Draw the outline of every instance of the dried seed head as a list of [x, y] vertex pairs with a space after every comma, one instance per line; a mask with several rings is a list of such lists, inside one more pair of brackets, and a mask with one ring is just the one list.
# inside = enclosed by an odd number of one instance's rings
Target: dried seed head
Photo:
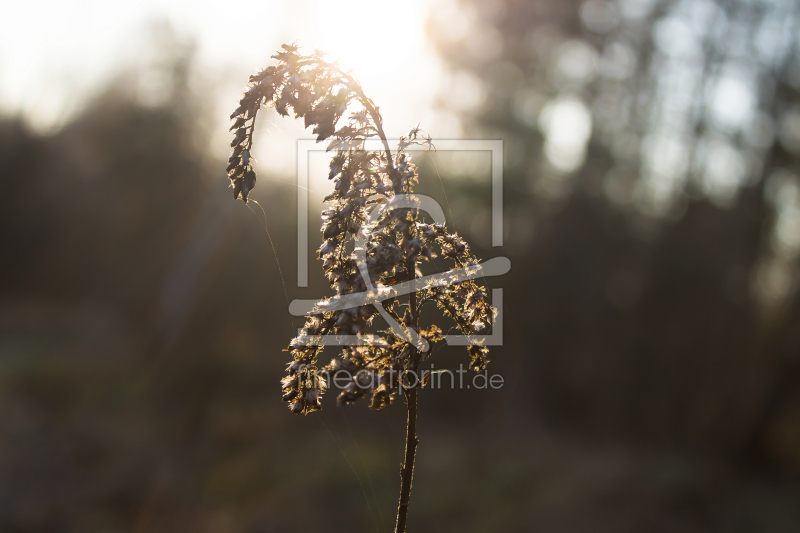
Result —
[[319, 401], [320, 396], [318, 391], [314, 389], [309, 389], [305, 394], [305, 399], [308, 410], [316, 410], [321, 408]]
[[283, 394], [282, 398], [282, 402], [290, 402], [297, 396], [298, 392], [297, 390], [288, 390]]
[[[322, 243], [318, 251], [326, 279], [338, 295], [363, 292], [368, 286], [401, 284], [421, 275], [420, 263], [440, 256], [454, 269], [477, 263], [466, 242], [455, 233], [449, 233], [443, 225], [423, 221], [419, 206], [392, 208], [393, 196], [412, 193], [419, 180], [418, 170], [406, 148], [412, 144], [432, 147], [431, 140], [417, 125], [410, 130], [395, 150], [368, 151], [365, 142], [371, 138], [386, 141], [379, 109], [366, 97], [357, 81], [317, 51], [310, 55], [301, 54], [296, 44], [283, 45], [273, 57], [278, 63], [250, 76], [248, 85], [231, 117], [233, 135], [226, 170], [235, 197], [247, 202], [257, 180], [251, 151], [258, 114], [262, 106], [271, 106], [281, 115], [293, 114], [317, 135], [317, 140], [330, 139], [327, 149], [334, 152], [330, 162], [328, 178], [333, 181], [333, 191], [325, 199], [329, 206], [322, 213]], [[390, 328], [371, 324], [377, 312], [373, 304], [327, 313], [319, 305], [316, 315], [308, 316], [301, 335], [361, 335], [375, 328], [375, 341], [367, 346], [345, 346], [340, 356], [323, 369], [328, 375], [344, 370], [351, 374], [350, 384], [336, 397], [340, 405], [353, 402], [365, 395], [374, 409], [390, 405], [399, 386], [398, 372], [417, 367], [433, 350], [422, 353]], [[395, 296], [381, 303], [386, 313], [396, 321], [417, 332], [431, 344], [443, 341], [442, 330], [434, 325], [421, 329], [418, 310], [424, 303], [433, 301], [468, 337], [491, 323], [495, 310], [486, 302], [484, 290], [471, 281], [452, 286], [423, 288], [414, 295], [417, 308], [412, 309], [409, 298]], [[326, 385], [315, 365], [323, 347], [306, 344], [296, 337], [288, 345], [293, 358], [281, 383], [283, 399], [294, 413], [306, 413], [319, 409]], [[470, 366], [477, 370], [486, 366], [486, 347], [469, 346]], [[352, 242], [357, 238], [367, 257], [356, 255]], [[378, 220], [371, 220], [372, 208], [384, 204]], [[362, 277], [363, 259], [369, 279]], [[351, 109], [348, 119], [341, 119]]]

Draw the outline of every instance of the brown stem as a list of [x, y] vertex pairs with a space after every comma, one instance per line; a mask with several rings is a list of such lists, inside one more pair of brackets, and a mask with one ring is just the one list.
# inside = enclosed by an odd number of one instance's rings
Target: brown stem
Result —
[[404, 533], [406, 525], [412, 481], [416, 448], [419, 441], [416, 431], [417, 409], [417, 392], [418, 388], [415, 386], [404, 391], [406, 398], [408, 410], [407, 432], [405, 454], [405, 460], [401, 468], [401, 489], [397, 515], [397, 519], [395, 533]]
[[372, 118], [379, 137], [384, 145], [387, 163], [390, 173], [394, 172], [394, 168], [391, 150], [386, 136], [382, 127], [382, 119], [370, 99], [366, 97], [360, 84], [355, 78], [339, 70], [341, 76], [349, 82], [350, 88], [356, 92], [358, 99], [365, 108]]
[[[405, 459], [401, 467], [401, 488], [399, 500], [395, 533], [404, 533], [406, 527], [416, 448], [419, 442], [416, 430], [417, 412], [417, 393], [419, 383], [416, 379], [418, 369], [420, 362], [420, 353], [415, 347], [412, 352], [409, 368], [415, 374], [415, 381], [414, 386], [404, 390], [408, 411]], [[356, 92], [358, 98], [372, 118], [378, 135], [384, 145], [386, 159], [390, 176], [394, 182], [394, 174], [398, 171], [394, 168], [392, 155], [388, 140], [382, 127], [382, 120], [378, 111], [363, 91], [359, 83], [349, 75], [340, 71], [341, 76], [347, 81], [350, 88]], [[411, 312], [411, 324], [406, 325], [418, 330], [418, 314], [416, 293], [410, 293], [409, 307]], [[416, 265], [414, 259], [408, 259], [405, 266], [408, 278], [413, 280], [416, 276]], [[395, 193], [402, 192], [396, 189]]]
[[[414, 348], [411, 354], [409, 369], [413, 372], [415, 381], [413, 387], [404, 389], [408, 411], [407, 430], [405, 454], [405, 460], [401, 468], [401, 488], [395, 533], [404, 533], [408, 511], [416, 448], [419, 442], [416, 430], [417, 410], [418, 372], [420, 361], [420, 351]], [[416, 293], [412, 292], [410, 296], [409, 307], [411, 314], [411, 322], [410, 326], [418, 330], [417, 302]], [[415, 261], [409, 258], [406, 262], [406, 270], [408, 278], [413, 280], [416, 276]]]

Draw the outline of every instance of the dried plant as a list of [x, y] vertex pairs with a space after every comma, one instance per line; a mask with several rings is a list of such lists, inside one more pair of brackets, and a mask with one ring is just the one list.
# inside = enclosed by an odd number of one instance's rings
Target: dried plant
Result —
[[[334, 182], [334, 191], [324, 199], [328, 206], [322, 213], [322, 244], [318, 251], [326, 277], [337, 296], [321, 300], [308, 315], [302, 333], [288, 344], [292, 358], [282, 382], [283, 398], [293, 413], [307, 414], [319, 409], [328, 378], [333, 376], [342, 389], [336, 401], [340, 406], [366, 397], [374, 410], [389, 405], [401, 391], [407, 403], [408, 417], [405, 460], [401, 468], [401, 492], [395, 531], [405, 531], [416, 446], [417, 393], [422, 384], [418, 372], [421, 363], [430, 357], [433, 345], [444, 339], [441, 327], [420, 325], [420, 310], [431, 302], [454, 321], [464, 335], [472, 336], [492, 322], [496, 311], [486, 300], [486, 290], [470, 279], [449, 283], [418, 283], [421, 263], [444, 257], [454, 268], [447, 272], [475, 272], [480, 268], [467, 243], [440, 223], [424, 222], [418, 197], [412, 195], [413, 186], [418, 183], [418, 173], [406, 148], [412, 144], [431, 146], [431, 140], [417, 126], [401, 139], [394, 153], [385, 134], [379, 109], [363, 92], [358, 81], [319, 51], [303, 56], [295, 45], [285, 45], [273, 58], [279, 62], [250, 77], [248, 87], [232, 116], [234, 136], [227, 172], [236, 198], [246, 201], [256, 182], [251, 153], [257, 114], [262, 107], [272, 105], [279, 114], [304, 119], [306, 128], [312, 128], [318, 142], [331, 138], [327, 151], [334, 151], [328, 178]], [[344, 346], [339, 356], [322, 368], [318, 362], [327, 335], [350, 335], [360, 340], [360, 345]], [[487, 362], [487, 348], [476, 342], [468, 347], [471, 369], [482, 370]], [[365, 335], [378, 314], [392, 327]], [[343, 309], [347, 295], [373, 297], [363, 304]], [[383, 149], [368, 151], [366, 141], [377, 138]], [[405, 298], [393, 287], [412, 286]]]

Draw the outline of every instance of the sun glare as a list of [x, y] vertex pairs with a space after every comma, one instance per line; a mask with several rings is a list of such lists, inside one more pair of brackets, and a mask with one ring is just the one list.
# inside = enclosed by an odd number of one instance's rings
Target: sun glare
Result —
[[[359, 0], [344, 2], [332, 2], [323, 0], [317, 3], [315, 45], [323, 49], [333, 58], [339, 61], [345, 69], [354, 69], [354, 74], [361, 82], [367, 94], [374, 100], [385, 106], [394, 106], [399, 101], [408, 101], [407, 95], [419, 93], [419, 85], [427, 70], [424, 59], [427, 55], [424, 22], [426, 18], [427, 4], [420, 0], [406, 1], [401, 9], [396, 3]], [[391, 125], [392, 116], [384, 116]], [[406, 128], [407, 124], [397, 125]]]
[[317, 10], [317, 25], [324, 48], [331, 56], [337, 58], [345, 67], [356, 69], [359, 79], [365, 84], [380, 83], [396, 69], [399, 61], [418, 53], [424, 34], [422, 24], [423, 7], [421, 2], [404, 3], [403, 8], [398, 8], [396, 3], [367, 0], [357, 0], [349, 2], [339, 2], [321, 1]]

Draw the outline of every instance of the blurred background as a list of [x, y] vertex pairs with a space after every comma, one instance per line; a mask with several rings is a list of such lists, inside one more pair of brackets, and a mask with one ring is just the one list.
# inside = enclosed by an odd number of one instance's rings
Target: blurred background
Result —
[[[282, 42], [324, 48], [354, 70], [386, 118], [389, 135], [400, 135], [418, 123], [435, 138], [504, 140], [505, 247], [491, 249], [489, 154], [420, 153], [421, 190], [437, 198], [479, 257], [510, 256], [512, 272], [487, 284], [504, 288], [504, 346], [492, 348], [489, 370], [506, 378], [502, 390], [425, 390], [420, 399], [420, 443], [410, 510], [409, 531], [670, 532], [800, 531], [800, 107], [800, 6], [790, 0], [539, 0], [363, 2], [39, 2], [5, 5], [0, 53], [0, 531], [151, 532], [392, 531], [405, 429], [404, 404], [372, 413], [363, 402], [338, 410], [327, 396], [322, 413], [293, 417], [280, 401], [279, 383], [289, 354], [282, 351], [301, 323], [287, 313], [287, 299], [326, 295], [318, 261], [310, 263], [311, 287], [296, 288], [295, 140], [311, 138], [302, 125], [268, 112], [254, 149], [260, 179], [250, 208], [232, 200], [224, 170], [229, 145], [228, 118], [249, 74], [264, 66]], [[465, 349], [454, 347], [437, 351], [436, 368], [468, 362]], [[328, 183], [312, 175], [311, 228]]]

